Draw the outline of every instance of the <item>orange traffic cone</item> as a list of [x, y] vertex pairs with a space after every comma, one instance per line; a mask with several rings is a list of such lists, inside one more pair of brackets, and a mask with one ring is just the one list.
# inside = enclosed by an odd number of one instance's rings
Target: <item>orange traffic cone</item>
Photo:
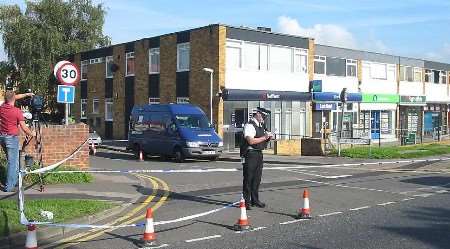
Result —
[[25, 249], [36, 249], [38, 248], [37, 244], [36, 227], [35, 225], [28, 225], [27, 228], [27, 235], [26, 240]]
[[144, 161], [144, 157], [143, 152], [141, 149], [139, 152], [139, 161], [142, 161], [140, 162]]
[[297, 218], [300, 219], [311, 219], [311, 216], [309, 204], [309, 193], [307, 189], [305, 189], [303, 193], [303, 206], [302, 208], [298, 210], [298, 214]]
[[148, 245], [148, 244], [152, 244], [154, 243], [156, 239], [156, 235], [154, 231], [153, 216], [152, 212], [152, 208], [148, 208], [146, 214], [146, 220], [145, 229], [144, 233], [143, 238], [144, 243]]
[[96, 153], [96, 148], [94, 143], [91, 144], [92, 155], [95, 155]]
[[240, 217], [235, 225], [235, 229], [240, 231], [244, 230], [248, 230], [250, 227], [247, 216], [246, 209], [245, 201], [243, 197], [241, 197], [240, 203], [239, 207], [241, 212]]

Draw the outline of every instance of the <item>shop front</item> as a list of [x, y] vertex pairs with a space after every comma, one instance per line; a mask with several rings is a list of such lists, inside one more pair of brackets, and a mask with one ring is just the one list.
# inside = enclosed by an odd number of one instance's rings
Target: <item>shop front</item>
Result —
[[[313, 106], [313, 131], [312, 133], [313, 137], [323, 137], [325, 131], [330, 130], [334, 135], [338, 132], [339, 121], [342, 115], [341, 112], [342, 105], [340, 101], [340, 93], [332, 92], [314, 92], [312, 96]], [[356, 104], [362, 100], [362, 95], [359, 93], [348, 93], [347, 98], [347, 102], [344, 106], [344, 113], [342, 127], [342, 136], [346, 138], [353, 137], [353, 127], [356, 122], [356, 116], [357, 109], [355, 108]]]
[[400, 96], [399, 111], [400, 111], [399, 120], [399, 134], [400, 140], [402, 145], [415, 144], [423, 141], [423, 120], [424, 108], [426, 105], [426, 96]]
[[359, 130], [363, 133], [370, 133], [371, 139], [376, 139], [384, 142], [395, 141], [396, 139], [396, 116], [399, 99], [399, 95], [393, 94], [372, 94], [362, 93], [362, 102], [359, 107], [360, 110], [359, 115]]
[[447, 136], [448, 132], [448, 104], [444, 103], [428, 103], [424, 108], [424, 138], [436, 140], [440, 140], [443, 136]]
[[[230, 151], [238, 150], [240, 144], [243, 138], [242, 134], [244, 125], [251, 117], [252, 113], [258, 107], [265, 108], [271, 112], [270, 116], [266, 120], [266, 127], [276, 134], [276, 138], [284, 140], [295, 139], [300, 139], [305, 136], [310, 136], [308, 121], [309, 119], [308, 107], [311, 100], [311, 94], [304, 92], [278, 91], [252, 90], [234, 89], [225, 89], [222, 94], [222, 99], [224, 100], [223, 119], [224, 123], [223, 128], [224, 149]], [[273, 144], [269, 144], [269, 148], [273, 146]]]

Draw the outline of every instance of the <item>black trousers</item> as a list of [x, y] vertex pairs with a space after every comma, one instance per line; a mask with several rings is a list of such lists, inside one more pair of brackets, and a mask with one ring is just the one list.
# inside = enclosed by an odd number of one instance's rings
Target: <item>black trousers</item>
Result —
[[245, 157], [245, 161], [243, 165], [243, 195], [246, 203], [250, 204], [252, 202], [259, 202], [259, 188], [261, 180], [263, 165], [263, 155], [261, 151], [249, 151]]

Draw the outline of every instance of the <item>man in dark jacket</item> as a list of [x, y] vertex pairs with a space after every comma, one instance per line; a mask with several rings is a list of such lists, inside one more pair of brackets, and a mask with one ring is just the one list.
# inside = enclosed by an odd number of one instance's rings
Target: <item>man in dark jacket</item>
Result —
[[246, 209], [251, 210], [250, 205], [262, 208], [266, 207], [265, 203], [261, 202], [259, 198], [259, 188], [261, 180], [263, 165], [263, 155], [262, 151], [266, 148], [268, 142], [273, 136], [270, 132], [266, 132], [264, 124], [264, 115], [263, 110], [259, 109], [253, 114], [253, 118], [244, 126], [244, 151], [243, 155], [244, 159], [243, 168], [243, 195], [246, 205]]

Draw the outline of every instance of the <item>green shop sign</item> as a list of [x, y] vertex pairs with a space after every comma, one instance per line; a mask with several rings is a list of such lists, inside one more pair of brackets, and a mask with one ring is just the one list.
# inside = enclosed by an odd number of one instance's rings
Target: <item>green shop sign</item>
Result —
[[399, 95], [393, 94], [364, 94], [363, 92], [362, 97], [362, 102], [369, 103], [398, 103], [400, 98], [399, 99]]

